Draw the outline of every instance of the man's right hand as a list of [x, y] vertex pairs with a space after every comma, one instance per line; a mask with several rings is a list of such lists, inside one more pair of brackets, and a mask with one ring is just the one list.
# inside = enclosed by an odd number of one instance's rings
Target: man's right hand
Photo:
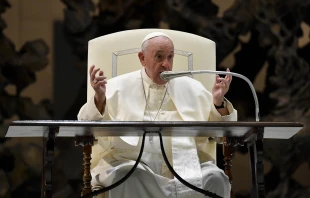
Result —
[[[107, 83], [105, 75], [104, 77], [104, 72], [99, 69], [101, 68], [95, 68], [95, 64], [90, 67], [89, 73], [90, 77], [90, 83], [95, 92], [95, 103], [98, 110], [101, 114], [103, 112], [105, 107], [106, 91], [106, 83]], [[99, 70], [99, 74], [97, 77], [96, 75], [98, 72]]]

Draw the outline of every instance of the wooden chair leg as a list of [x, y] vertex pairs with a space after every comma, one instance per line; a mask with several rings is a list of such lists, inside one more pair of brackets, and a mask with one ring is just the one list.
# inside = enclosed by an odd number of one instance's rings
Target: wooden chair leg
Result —
[[91, 193], [92, 191], [91, 181], [92, 179], [90, 171], [91, 164], [90, 159], [91, 161], [92, 146], [90, 145], [86, 145], [83, 147], [83, 151], [84, 159], [83, 157], [84, 163], [84, 170], [83, 179], [84, 185], [81, 195], [82, 193], [82, 196], [86, 195], [87, 193]]
[[[231, 172], [232, 166], [232, 159], [234, 152], [234, 145], [229, 143], [228, 139], [229, 138], [225, 137], [223, 139], [223, 146], [224, 164], [224, 170], [225, 174], [229, 177], [229, 180], [232, 186], [232, 179], [233, 181], [232, 174], [232, 170]], [[233, 188], [231, 188], [231, 198], [233, 198]]]
[[92, 181], [91, 172], [90, 174], [91, 160], [92, 147], [94, 144], [94, 137], [90, 136], [91, 137], [75, 137], [75, 145], [78, 146], [78, 145], [83, 146], [83, 153], [84, 157], [83, 158], [84, 163], [82, 164], [84, 165], [83, 182], [84, 186], [81, 193], [81, 196], [83, 196], [87, 194], [92, 192], [91, 179]]

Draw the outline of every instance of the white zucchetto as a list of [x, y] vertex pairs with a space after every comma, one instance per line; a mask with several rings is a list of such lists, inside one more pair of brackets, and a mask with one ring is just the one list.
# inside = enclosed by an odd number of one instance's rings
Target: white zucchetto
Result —
[[142, 44], [147, 40], [148, 40], [155, 37], [162, 36], [166, 37], [170, 39], [172, 42], [172, 39], [166, 34], [162, 32], [153, 32], [148, 34], [144, 37], [144, 38], [142, 42]]

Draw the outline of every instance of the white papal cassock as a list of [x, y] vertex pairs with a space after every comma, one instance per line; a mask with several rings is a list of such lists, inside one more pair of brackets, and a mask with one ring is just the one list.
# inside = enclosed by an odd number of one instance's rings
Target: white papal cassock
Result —
[[[229, 115], [225, 116], [221, 116], [215, 108], [212, 99], [212, 94], [206, 90], [200, 82], [188, 77], [183, 77], [172, 79], [165, 85], [160, 86], [155, 84], [146, 74], [144, 69], [116, 77], [108, 80], [106, 91], [106, 109], [102, 115], [97, 109], [93, 99], [87, 102], [81, 109], [78, 115], [78, 120], [103, 120], [126, 121], [167, 121], [237, 121], [237, 112], [228, 101], [227, 104]], [[163, 137], [164, 142], [164, 146], [168, 159], [173, 165], [176, 172], [190, 183], [198, 187], [203, 188], [223, 197], [229, 197], [230, 190], [230, 186], [228, 178], [223, 171], [218, 168], [214, 163], [216, 158], [215, 141], [206, 137]], [[105, 194], [111, 198], [130, 197], [192, 197], [202, 197], [201, 193], [195, 192], [182, 184], [175, 178], [170, 173], [163, 159], [160, 148], [159, 139], [157, 136], [146, 137], [144, 152], [141, 159], [141, 163], [131, 177], [118, 187]], [[102, 150], [107, 153], [100, 161], [96, 167], [92, 169], [92, 186], [108, 186], [122, 178], [133, 166], [138, 156], [141, 144], [141, 137], [115, 137], [111, 139], [100, 137], [98, 143], [102, 146]]]

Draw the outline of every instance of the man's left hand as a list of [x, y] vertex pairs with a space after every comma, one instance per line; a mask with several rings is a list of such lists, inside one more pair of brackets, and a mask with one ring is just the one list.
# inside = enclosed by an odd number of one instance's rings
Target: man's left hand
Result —
[[[230, 75], [226, 75], [225, 78], [223, 78], [218, 75], [216, 75], [216, 78], [215, 83], [212, 90], [213, 100], [214, 104], [218, 106], [220, 106], [222, 103], [224, 99], [225, 94], [228, 92], [230, 85], [230, 84], [232, 80], [232, 76]], [[229, 68], [227, 68], [226, 72], [230, 72]]]

